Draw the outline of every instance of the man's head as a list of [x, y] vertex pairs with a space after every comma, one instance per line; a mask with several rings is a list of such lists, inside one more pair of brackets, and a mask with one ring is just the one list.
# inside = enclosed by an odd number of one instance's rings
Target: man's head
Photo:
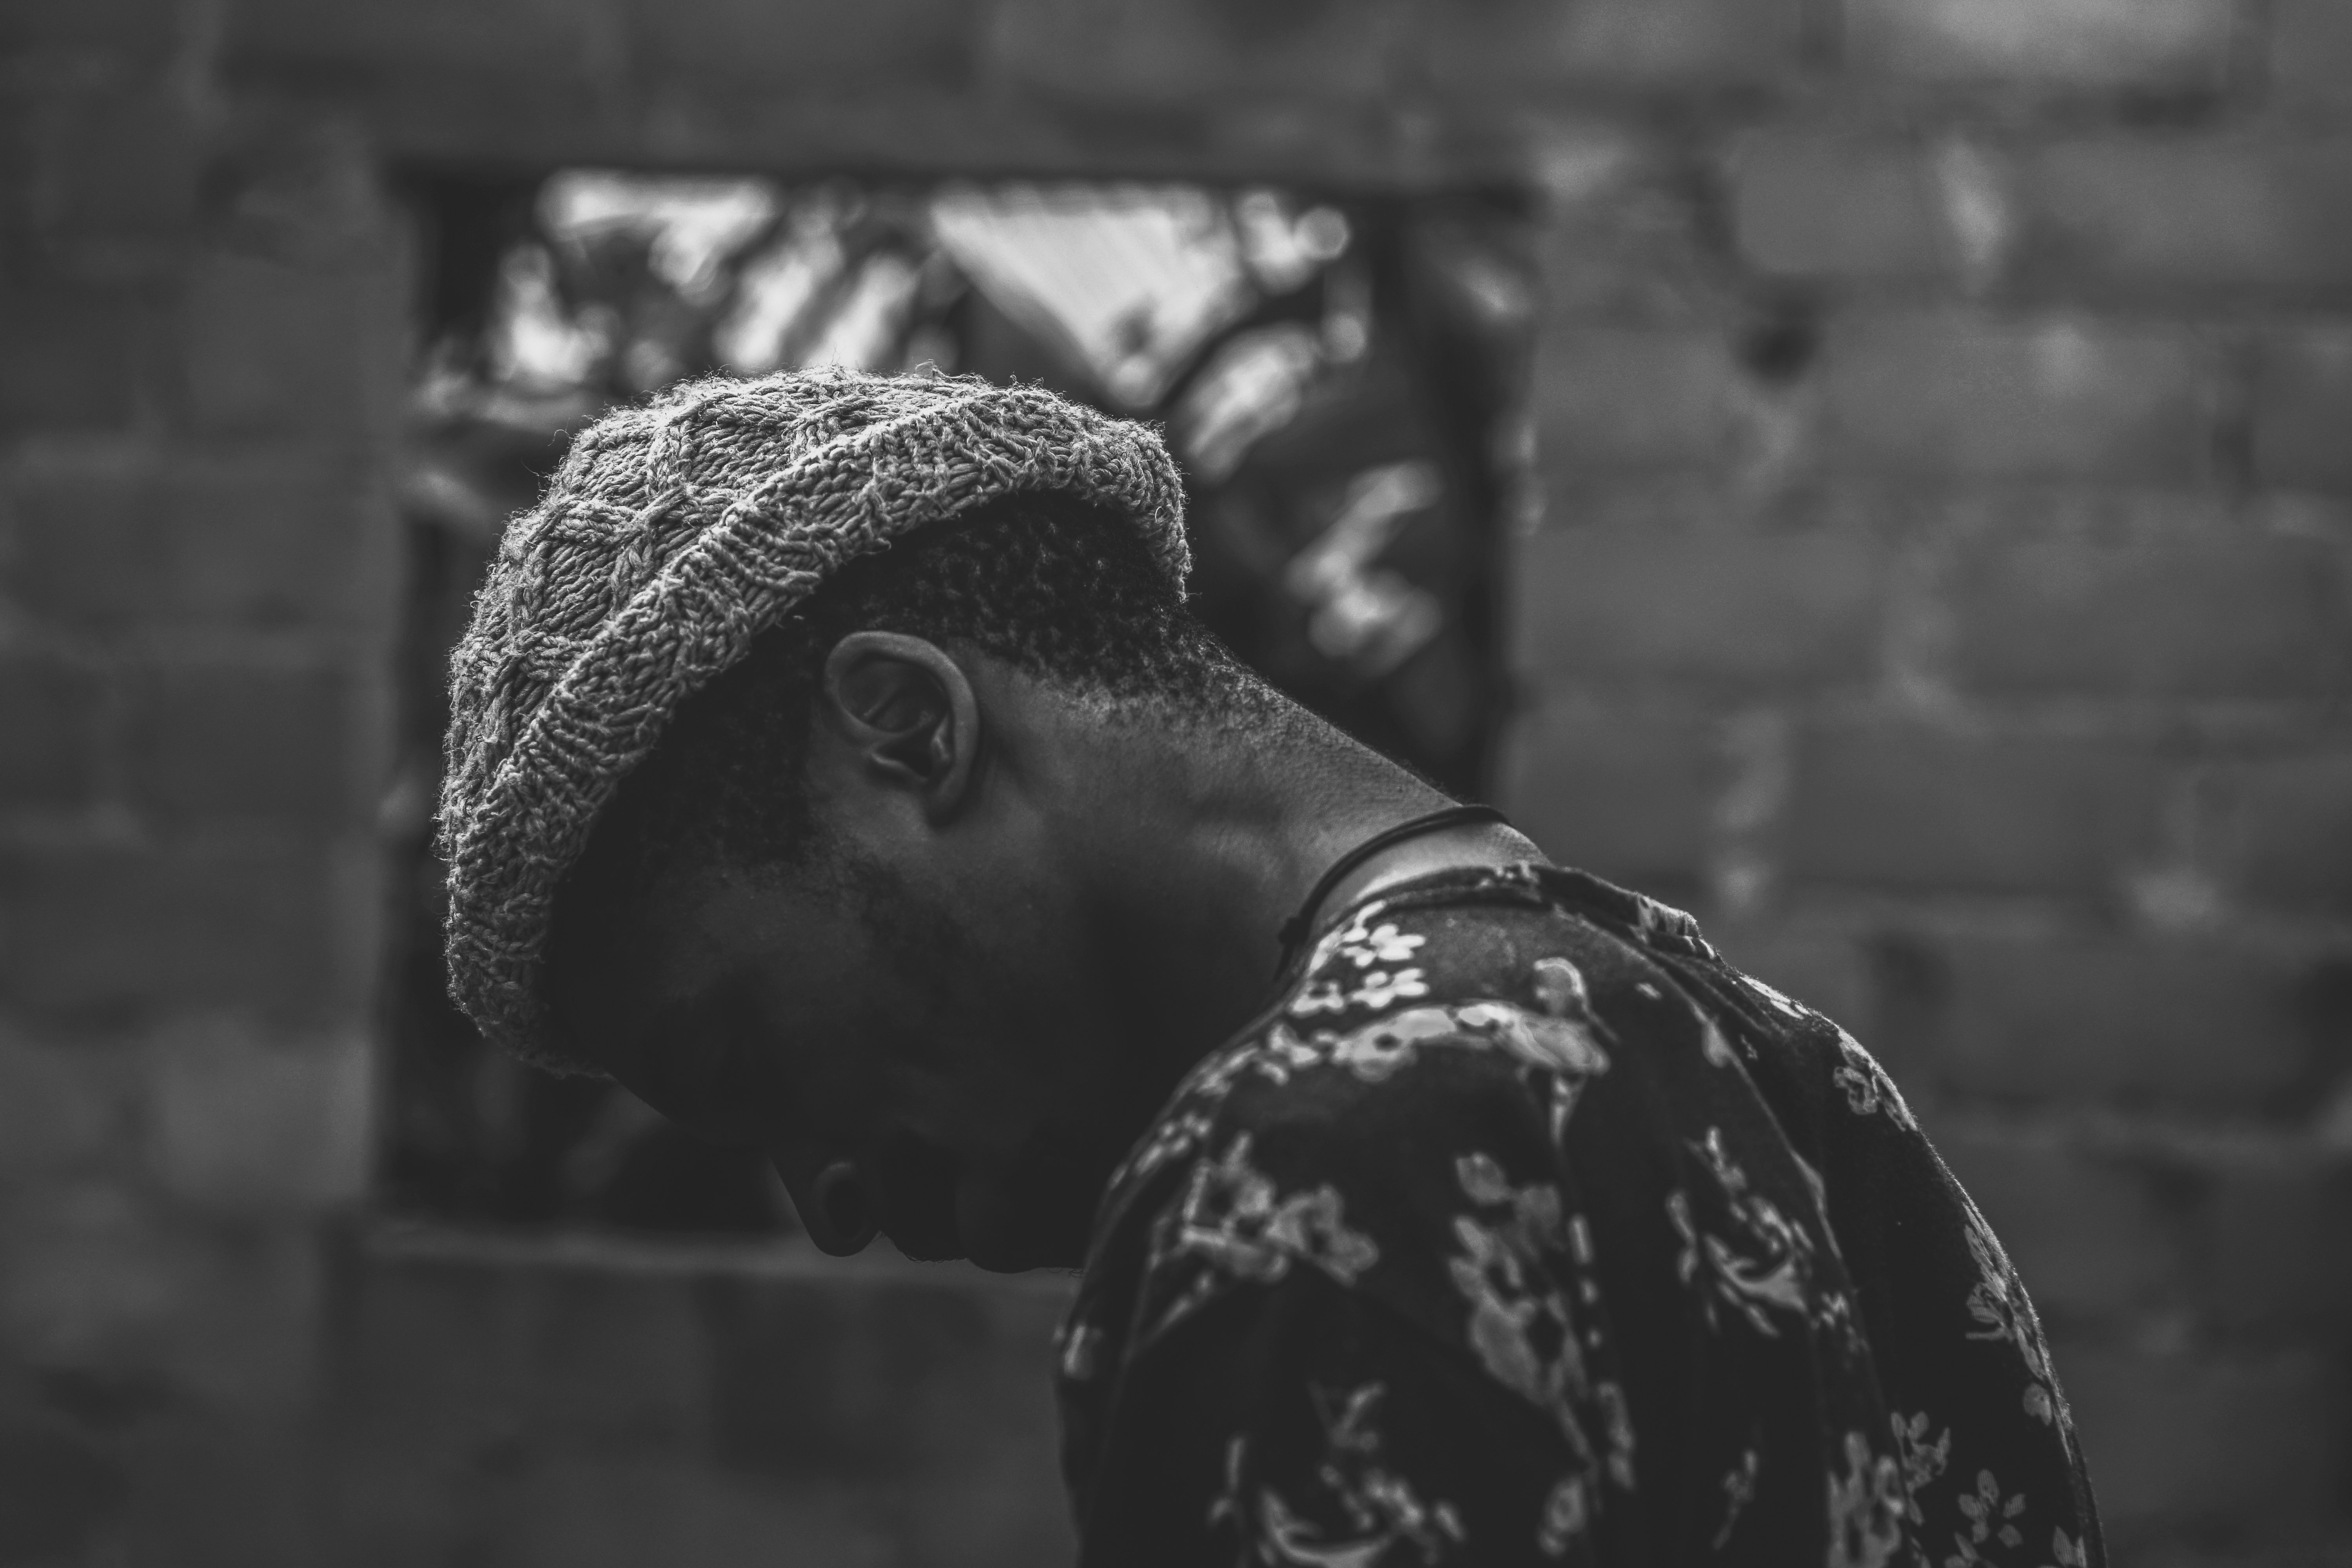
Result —
[[1073, 858], [1120, 856], [1118, 766], [1070, 768], [1108, 732], [1207, 731], [1270, 702], [1185, 615], [1173, 476], [1151, 437], [1030, 391], [832, 375], [696, 388], [584, 434], [538, 510], [515, 525], [459, 658], [443, 835], [452, 863], [452, 990], [490, 1033], [546, 1063], [609, 1073], [688, 1125], [768, 1147], [820, 1243], [852, 1247], [878, 1222], [908, 1250], [1010, 1267], [1070, 1260], [1098, 1182], [1167, 1086], [1166, 1073], [1100, 1048], [1119, 1020], [1116, 954], [1103, 952]]
[[625, 781], [557, 896], [547, 966], [552, 1043], [715, 1135], [763, 1142], [784, 1170], [822, 1239], [847, 1247], [871, 1220], [918, 1256], [966, 1253], [1009, 1268], [1067, 1256], [1102, 1177], [1168, 1085], [1150, 1063], [1097, 1047], [1122, 1026], [1116, 960], [1095, 945], [1068, 859], [1101, 847], [1069, 826], [1116, 813], [1117, 773], [1052, 765], [1135, 725], [1208, 733], [1255, 708], [1246, 679], [1187, 616], [1130, 527], [1098, 509], [1051, 493], [1011, 495], [916, 531], [888, 550], [851, 563], [677, 713], [652, 753]]

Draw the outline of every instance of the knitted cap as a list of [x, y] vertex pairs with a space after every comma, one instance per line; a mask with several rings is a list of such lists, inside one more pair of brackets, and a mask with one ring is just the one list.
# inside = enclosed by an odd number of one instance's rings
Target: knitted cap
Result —
[[436, 845], [449, 869], [446, 952], [452, 996], [489, 1038], [543, 1066], [563, 1065], [548, 1040], [540, 972], [554, 892], [623, 776], [650, 752], [677, 705], [734, 663], [842, 564], [920, 526], [1012, 492], [1068, 492], [1131, 520], [1180, 594], [1189, 570], [1179, 477], [1156, 434], [1031, 387], [997, 387], [973, 378], [889, 377], [828, 369], [677, 384], [645, 406], [611, 412], [575, 438], [538, 507], [510, 522], [452, 662], [451, 710]]

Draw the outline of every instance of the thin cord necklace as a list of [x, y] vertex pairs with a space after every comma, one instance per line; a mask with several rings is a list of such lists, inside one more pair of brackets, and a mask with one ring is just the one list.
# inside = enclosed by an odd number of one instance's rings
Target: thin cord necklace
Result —
[[1313, 929], [1313, 921], [1321, 905], [1344, 879], [1378, 853], [1407, 840], [1455, 826], [1477, 823], [1509, 824], [1504, 813], [1491, 805], [1455, 805], [1408, 819], [1367, 838], [1339, 858], [1318, 879], [1297, 912], [1276, 932], [1281, 950], [1280, 971], [1288, 971]]

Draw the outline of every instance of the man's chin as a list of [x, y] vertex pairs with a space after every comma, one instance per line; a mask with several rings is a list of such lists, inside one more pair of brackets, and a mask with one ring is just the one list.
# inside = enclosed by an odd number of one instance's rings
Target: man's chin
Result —
[[958, 1165], [928, 1146], [907, 1142], [887, 1167], [882, 1229], [904, 1257], [921, 1262], [968, 1260], [981, 1269], [1006, 1275], [1043, 1268], [1075, 1269], [1084, 1265], [1094, 1211], [1109, 1166], [1100, 1152], [1037, 1135], [1008, 1163], [991, 1166]]
[[1061, 1250], [1026, 1226], [982, 1226], [960, 1230], [954, 1238], [928, 1237], [898, 1243], [900, 1251], [909, 1258], [925, 1262], [966, 1261], [989, 1273], [1010, 1274], [1076, 1263], [1058, 1257]]
[[935, 1236], [902, 1236], [896, 1232], [886, 1230], [886, 1235], [899, 1253], [909, 1260], [925, 1263], [959, 1261], [967, 1258], [966, 1250], [957, 1237]]
[[983, 1246], [972, 1248], [969, 1260], [977, 1268], [994, 1274], [1014, 1274], [1025, 1272], [1042, 1266], [1026, 1248], [996, 1248]]
[[995, 1202], [960, 1204], [956, 1256], [968, 1258], [975, 1267], [992, 1273], [1012, 1274], [1044, 1268], [1076, 1268], [1084, 1263], [1086, 1231], [1055, 1224], [1055, 1217], [1004, 1202], [1000, 1192]]
[[887, 1234], [892, 1244], [905, 1258], [919, 1263], [969, 1261], [975, 1267], [992, 1273], [1013, 1274], [1042, 1268], [1076, 1268], [1083, 1261], [1083, 1245], [1074, 1247], [1024, 1227], [1015, 1229], [977, 1226], [972, 1234]]
[[1044, 1269], [1078, 1269], [1084, 1263], [1084, 1247], [1073, 1248], [1039, 1238], [1023, 1238], [1014, 1242], [995, 1244], [975, 1243], [969, 1247], [968, 1257], [976, 1268], [993, 1273], [1011, 1274]]

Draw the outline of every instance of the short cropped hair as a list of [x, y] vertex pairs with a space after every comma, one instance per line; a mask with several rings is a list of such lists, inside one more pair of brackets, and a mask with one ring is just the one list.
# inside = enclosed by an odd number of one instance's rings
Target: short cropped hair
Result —
[[673, 861], [721, 859], [741, 867], [789, 868], [803, 863], [815, 843], [803, 773], [814, 705], [827, 656], [854, 630], [893, 631], [991, 655], [1024, 673], [1074, 690], [1157, 710], [1172, 718], [1215, 721], [1264, 708], [1255, 682], [1191, 615], [1133, 529], [1102, 517], [1100, 509], [1066, 495], [1023, 493], [999, 499], [913, 533], [843, 568], [793, 616], [757, 637], [746, 658], [682, 705], [650, 755], [622, 783], [557, 900], [556, 927], [562, 932], [569, 894], [593, 886], [597, 899], [642, 899]]

